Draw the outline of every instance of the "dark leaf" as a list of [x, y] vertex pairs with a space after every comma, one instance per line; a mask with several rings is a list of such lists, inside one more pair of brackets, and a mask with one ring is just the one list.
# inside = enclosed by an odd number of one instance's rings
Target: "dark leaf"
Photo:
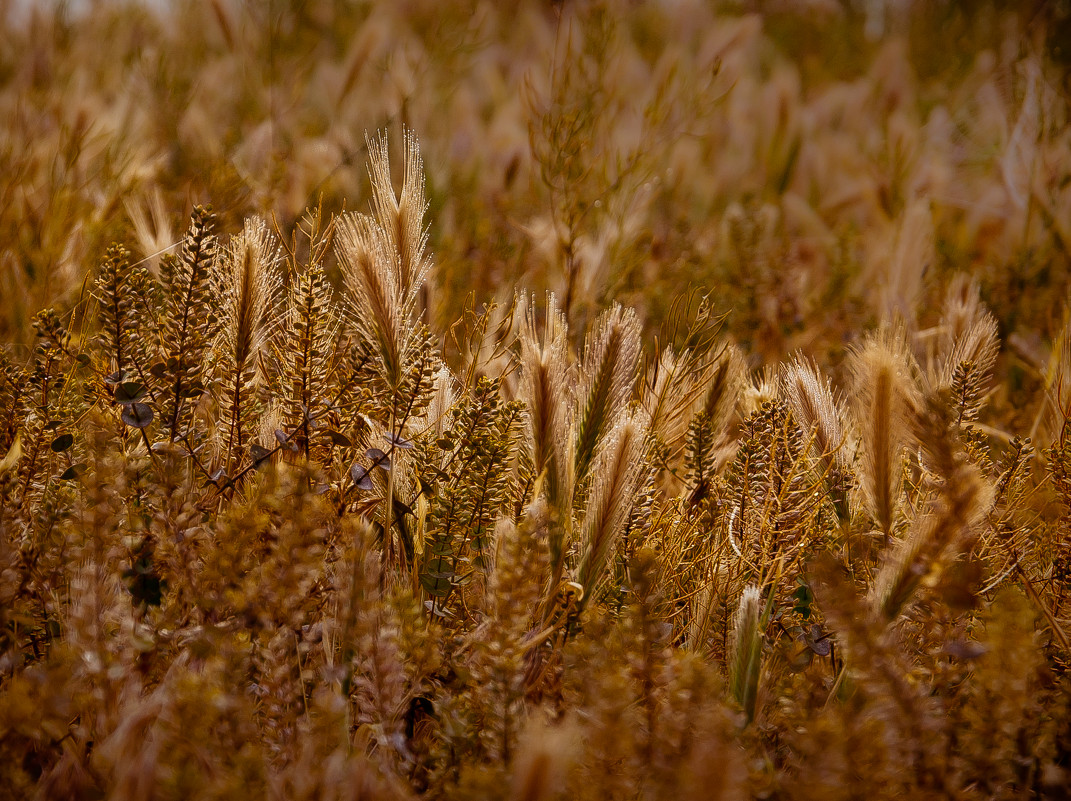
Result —
[[153, 418], [153, 412], [151, 407], [144, 403], [133, 402], [125, 405], [121, 417], [124, 423], [135, 428], [144, 429], [150, 424]]
[[381, 449], [375, 448], [371, 448], [366, 451], [366, 456], [373, 461], [373, 467], [379, 467], [388, 472], [391, 468], [391, 462], [389, 458]]
[[250, 456], [252, 457], [254, 465], [258, 465], [271, 455], [272, 452], [268, 449], [256, 443], [252, 443], [249, 447]]
[[91, 359], [89, 355], [84, 353], [79, 353], [75, 358], [79, 365], [83, 367], [89, 366], [91, 362]]
[[820, 626], [816, 624], [810, 627], [805, 634], [805, 641], [809, 649], [819, 656], [828, 656], [832, 649], [832, 643], [828, 633], [823, 633]]
[[394, 435], [393, 433], [387, 432], [384, 437], [395, 447], [403, 449], [411, 449], [415, 446], [411, 442], [399, 436]]
[[451, 577], [445, 574], [430, 572], [420, 574], [420, 583], [428, 594], [434, 598], [445, 598], [451, 593]]
[[371, 490], [373, 486], [368, 470], [356, 463], [351, 468], [351, 476], [356, 486], [362, 490]]
[[442, 450], [445, 451], [453, 450], [454, 446], [454, 442], [450, 439], [446, 437], [441, 437], [436, 442], [436, 446]]
[[342, 447], [352, 447], [353, 443], [348, 437], [341, 433], [331, 429], [326, 430], [327, 435], [335, 445]]
[[104, 378], [105, 383], [110, 386], [116, 386], [124, 381], [124, 371], [115, 371]]
[[78, 463], [68, 467], [60, 477], [61, 480], [71, 480], [79, 477], [85, 473], [87, 469], [87, 465], [84, 463]]
[[291, 439], [294, 434], [288, 434], [282, 430], [278, 429], [274, 432], [275, 439], [279, 442], [281, 446], [292, 452], [298, 452], [300, 448], [297, 442]]
[[137, 382], [123, 382], [116, 387], [114, 394], [115, 401], [122, 403], [131, 403], [139, 401], [143, 398], [145, 389], [143, 385]]
[[74, 439], [72, 434], [68, 433], [60, 435], [53, 439], [50, 446], [52, 451], [58, 453], [68, 450], [73, 444]]
[[158, 362], [150, 366], [149, 373], [156, 378], [161, 380], [165, 378], [167, 374], [167, 365], [163, 362]]

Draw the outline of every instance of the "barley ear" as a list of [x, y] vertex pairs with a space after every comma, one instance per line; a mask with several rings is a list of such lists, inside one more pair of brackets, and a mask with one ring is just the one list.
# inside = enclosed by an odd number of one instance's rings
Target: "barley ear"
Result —
[[724, 350], [716, 361], [706, 382], [704, 395], [690, 422], [685, 442], [685, 456], [692, 501], [697, 502], [708, 496], [714, 480], [729, 453], [725, 447], [727, 439], [726, 433], [740, 398], [740, 393], [746, 379], [746, 367], [742, 356], [737, 348], [730, 344]]
[[591, 486], [580, 531], [580, 560], [576, 569], [577, 582], [585, 589], [581, 605], [589, 602], [605, 578], [609, 555], [624, 530], [644, 476], [643, 452], [647, 430], [647, 421], [645, 413], [637, 412], [623, 417], [605, 437], [591, 470]]
[[428, 233], [423, 220], [428, 208], [425, 191], [425, 178], [417, 137], [410, 129], [403, 132], [403, 180], [400, 194], [396, 195], [391, 181], [387, 139], [385, 134], [366, 140], [370, 158], [369, 169], [372, 185], [375, 216], [382, 228], [391, 256], [395, 263], [398, 286], [403, 302], [415, 304], [417, 295], [426, 280], [430, 264], [426, 251]]
[[884, 555], [884, 561], [871, 587], [869, 602], [873, 613], [886, 620], [892, 620], [906, 607], [920, 583], [940, 569], [942, 555], [969, 536], [991, 506], [992, 496], [977, 467], [968, 462], [952, 433], [952, 412], [936, 397], [930, 397], [913, 421], [912, 429], [931, 471], [943, 479], [928, 509], [914, 520], [906, 536]]
[[219, 334], [221, 415], [218, 433], [223, 463], [228, 473], [233, 473], [258, 427], [259, 416], [255, 391], [263, 379], [263, 360], [266, 355], [266, 347], [276, 326], [278, 315], [276, 307], [281, 285], [281, 277], [277, 267], [280, 256], [278, 246], [262, 219], [246, 219], [243, 231], [232, 239], [221, 262], [217, 277], [217, 286], [221, 303], [222, 326]]
[[749, 585], [742, 593], [733, 622], [729, 658], [729, 685], [731, 694], [744, 711], [750, 723], [754, 718], [761, 661], [762, 632], [760, 622], [762, 612], [760, 589], [755, 585]]
[[940, 327], [940, 339], [936, 366], [930, 378], [931, 389], [939, 391], [950, 390], [950, 400], [956, 410], [957, 423], [966, 424], [976, 420], [983, 405], [993, 369], [999, 352], [998, 326], [992, 314], [980, 303], [977, 282], [958, 277], [949, 288]]
[[845, 424], [847, 416], [844, 406], [835, 395], [829, 381], [812, 362], [800, 356], [782, 370], [782, 382], [784, 395], [804, 434], [810, 438], [812, 454], [817, 460], [827, 486], [833, 496], [841, 520], [848, 518], [845, 484], [849, 467], [844, 446], [847, 435]]
[[640, 324], [634, 310], [616, 305], [601, 315], [593, 330], [586, 339], [577, 399], [578, 406], [575, 421], [573, 486], [585, 485], [593, 472], [593, 463], [600, 443], [625, 411], [635, 386], [640, 348]]
[[563, 489], [567, 484], [564, 444], [567, 436], [568, 370], [568, 352], [567, 329], [564, 314], [558, 309], [555, 296], [548, 293], [544, 324], [540, 333], [534, 304], [529, 304], [520, 337], [521, 355], [521, 373], [520, 396], [527, 408], [527, 436], [533, 472], [537, 476], [546, 473], [545, 483], [548, 499], [553, 506], [561, 507]]
[[851, 354], [850, 363], [854, 393], [853, 411], [860, 438], [860, 480], [869, 512], [888, 543], [899, 521], [899, 497], [902, 478], [902, 456], [908, 437], [908, 425], [918, 405], [917, 370], [913, 359], [908, 350], [902, 325], [869, 337], [860, 348]]

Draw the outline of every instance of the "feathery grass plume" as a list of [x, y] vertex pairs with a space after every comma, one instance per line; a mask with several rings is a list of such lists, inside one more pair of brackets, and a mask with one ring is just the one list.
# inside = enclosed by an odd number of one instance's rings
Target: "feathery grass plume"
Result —
[[576, 396], [576, 410], [573, 424], [574, 446], [570, 487], [566, 488], [569, 493], [582, 492], [595, 474], [593, 465], [602, 444], [625, 413], [636, 383], [638, 363], [641, 347], [640, 324], [635, 311], [616, 305], [602, 314], [586, 337]]
[[290, 249], [293, 277], [286, 296], [285, 325], [281, 327], [273, 343], [279, 374], [282, 432], [287, 444], [308, 459], [314, 454], [322, 459], [327, 446], [325, 428], [319, 418], [337, 398], [333, 355], [340, 325], [324, 267], [324, 261], [331, 247], [334, 229], [333, 221], [324, 226], [321, 208], [307, 214], [303, 233], [308, 239], [309, 249], [308, 262], [302, 267], [297, 264], [297, 234]]
[[544, 484], [550, 503], [557, 508], [567, 507], [569, 501], [561, 494], [569, 485], [569, 474], [567, 443], [568, 409], [570, 398], [567, 327], [564, 314], [558, 309], [555, 295], [548, 293], [542, 334], [538, 332], [537, 313], [534, 302], [529, 304], [520, 339], [521, 380], [519, 398], [524, 401], [527, 411], [526, 425], [533, 472], [536, 477], [546, 473]]
[[397, 437], [408, 418], [419, 413], [428, 401], [432, 374], [438, 369], [430, 335], [419, 319], [422, 294], [430, 267], [430, 259], [425, 252], [427, 235], [422, 226], [426, 207], [421, 160], [415, 136], [408, 132], [405, 139], [403, 188], [399, 198], [391, 186], [386, 137], [368, 143], [375, 215], [349, 214], [339, 219], [336, 246], [348, 292], [349, 323], [356, 334], [356, 348], [368, 360], [373, 386], [372, 399], [374, 411]]
[[153, 275], [160, 275], [161, 255], [173, 247], [175, 238], [165, 204], [163, 193], [158, 185], [140, 199], [129, 197], [123, 198], [123, 205], [130, 220], [138, 247]]
[[386, 599], [375, 597], [375, 589], [370, 589], [371, 595], [359, 611], [357, 618], [352, 693], [355, 724], [365, 727], [366, 736], [380, 753], [380, 764], [387, 766], [394, 772], [407, 760], [403, 718], [408, 700], [409, 683], [406, 676], [400, 619], [396, 610]]
[[749, 585], [742, 593], [733, 622], [728, 667], [730, 692], [745, 713], [749, 723], [754, 719], [761, 660], [763, 629], [761, 625], [762, 601], [759, 586]]
[[834, 394], [828, 378], [822, 375], [817, 365], [800, 355], [792, 363], [782, 369], [782, 384], [785, 397], [804, 434], [811, 439], [811, 453], [820, 465], [821, 473], [831, 493], [841, 521], [848, 519], [846, 484], [849, 468], [849, 460], [845, 452], [847, 412], [845, 406]]
[[750, 381], [746, 381], [739, 399], [739, 409], [741, 417], [745, 418], [761, 410], [765, 404], [774, 403], [781, 399], [780, 384], [776, 368], [769, 364], [764, 366], [760, 370], [751, 375]]
[[999, 340], [996, 319], [980, 302], [977, 281], [969, 281], [963, 276], [957, 276], [948, 289], [941, 322], [936, 366], [930, 380], [931, 387], [936, 391], [951, 390], [951, 400], [957, 411], [957, 424], [966, 425], [975, 421], [985, 400], [985, 395], [999, 351]]
[[256, 433], [260, 412], [256, 390], [263, 380], [263, 363], [268, 345], [278, 323], [279, 313], [276, 307], [281, 284], [278, 263], [280, 255], [278, 246], [263, 220], [253, 217], [246, 220], [242, 233], [233, 237], [220, 261], [217, 283], [221, 306], [221, 323], [218, 366], [221, 415], [217, 435], [225, 474], [232, 475], [242, 462], [244, 452]]
[[[844, 569], [827, 554], [820, 554], [811, 564], [812, 580], [825, 619], [836, 638], [836, 647], [843, 661], [840, 676], [831, 693], [821, 692], [825, 709], [813, 718], [814, 724], [801, 745], [802, 775], [825, 791], [849, 789], [859, 793], [871, 788], [889, 793], [888, 798], [905, 797], [939, 788], [955, 793], [957, 776], [947, 774], [946, 756], [953, 748], [947, 737], [960, 738], [963, 732], [949, 728], [948, 709], [931, 684], [919, 678], [897, 639], [897, 629], [873, 614]], [[857, 765], [865, 763], [874, 775], [861, 776]]]
[[204, 375], [205, 359], [218, 323], [212, 301], [212, 277], [216, 269], [217, 243], [213, 230], [216, 219], [209, 208], [198, 206], [193, 211], [190, 225], [184, 237], [178, 258], [165, 257], [162, 263], [162, 280], [166, 314], [162, 328], [162, 345], [164, 388], [161, 394], [161, 419], [171, 443], [186, 433], [196, 400], [205, 389]]
[[338, 223], [338, 252], [350, 303], [350, 321], [358, 336], [358, 347], [372, 357], [377, 376], [385, 391], [396, 391], [401, 386], [403, 369], [401, 363], [407, 342], [406, 333], [409, 327], [402, 302], [397, 271], [390, 253], [385, 248], [376, 221], [363, 213], [342, 216]]
[[251, 657], [251, 672], [256, 680], [253, 686], [254, 696], [257, 700], [258, 723], [265, 733], [264, 744], [270, 760], [277, 766], [284, 764], [294, 749], [300, 734], [299, 716], [306, 703], [301, 677], [300, 634], [288, 628], [269, 627], [257, 633]]
[[953, 438], [951, 412], [936, 398], [930, 397], [911, 423], [913, 433], [928, 460], [925, 467], [941, 480], [927, 511], [914, 520], [907, 535], [885, 554], [883, 563], [871, 587], [869, 601], [872, 611], [883, 619], [892, 620], [904, 609], [920, 582], [940, 567], [941, 555], [959, 540], [973, 536], [973, 530], [991, 506], [991, 499], [977, 467], [969, 463]]
[[899, 522], [899, 498], [902, 479], [902, 454], [908, 440], [909, 426], [919, 404], [915, 362], [907, 347], [903, 326], [898, 325], [867, 337], [862, 346], [852, 351], [849, 362], [854, 394], [853, 410], [859, 438], [859, 478], [869, 512], [888, 543]]
[[[448, 367], [443, 364], [435, 374], [431, 400], [425, 411], [425, 421], [427, 430], [434, 435], [435, 440], [441, 438], [449, 421], [449, 411], [454, 408], [457, 401], [455, 388], [456, 380]], [[437, 466], [442, 468], [442, 461]]]
[[[709, 298], [703, 297], [686, 332], [678, 354], [670, 344], [666, 346], [657, 357], [647, 361], [639, 402], [647, 412], [651, 422], [651, 435], [656, 441], [658, 468], [675, 472], [685, 452], [688, 428], [698, 408], [704, 406], [717, 375], [724, 367], [722, 361], [730, 345], [715, 341], [723, 319], [713, 314]], [[687, 299], [676, 304], [666, 327], [671, 331], [681, 326], [683, 316], [692, 310]]]
[[580, 558], [576, 568], [576, 580], [584, 590], [581, 607], [591, 602], [607, 574], [609, 556], [624, 530], [642, 480], [647, 473], [644, 454], [648, 421], [644, 412], [636, 411], [621, 416], [613, 427], [603, 436], [590, 473], [590, 486], [579, 531]]
[[794, 362], [782, 369], [782, 380], [784, 395], [803, 431], [813, 432], [812, 453], [820, 462], [826, 474], [832, 470], [835, 461], [842, 461], [841, 450], [845, 438], [844, 423], [846, 417], [843, 407], [834, 396], [828, 377], [823, 376], [816, 364], [798, 355]]
[[397, 197], [392, 187], [386, 134], [366, 141], [369, 157], [369, 169], [372, 185], [375, 216], [385, 237], [388, 250], [396, 264], [398, 287], [402, 301], [416, 303], [420, 292], [423, 288], [431, 265], [426, 249], [428, 234], [423, 218], [429, 207], [425, 194], [425, 177], [416, 134], [411, 130], [403, 130], [403, 175], [401, 191]]
[[1047, 755], [1057, 750], [1056, 739], [1066, 735], [1066, 722], [1062, 732], [1046, 707], [1051, 697], [1046, 687], [1052, 680], [1052, 668], [1037, 637], [1037, 611], [1019, 588], [1005, 587], [981, 614], [978, 649], [982, 652], [972, 666], [971, 679], [952, 711], [958, 731], [971, 731], [971, 737], [959, 737], [952, 759], [955, 767], [964, 774], [964, 781], [988, 797], [1056, 797], [1066, 790], [1066, 767], [1061, 775], [1045, 776], [1042, 765]]

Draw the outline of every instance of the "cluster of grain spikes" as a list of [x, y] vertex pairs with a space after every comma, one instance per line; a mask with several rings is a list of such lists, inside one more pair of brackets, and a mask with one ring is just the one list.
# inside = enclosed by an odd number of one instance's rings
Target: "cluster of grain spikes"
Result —
[[[906, 793], [921, 787], [961, 790], [983, 774], [981, 756], [945, 777], [937, 758], [958, 736], [939, 713], [981, 727], [968, 702], [998, 709], [999, 660], [972, 686], [965, 663], [979, 654], [970, 632], [981, 620], [988, 649], [1016, 643], [1031, 674], [1013, 689], [1018, 700], [1047, 685], [1044, 704], [1067, 701], [1041, 679], [1046, 657], [1067, 653], [1060, 574], [1068, 560], [1036, 546], [1047, 523], [1031, 513], [1031, 447], [1021, 439], [1000, 450], [980, 423], [997, 352], [996, 328], [972, 284], [954, 283], [937, 330], [923, 333], [892, 323], [864, 337], [847, 358], [853, 402], [806, 355], [752, 374], [704, 300], [671, 343], [647, 353], [637, 312], [614, 304], [574, 337], [555, 296], [467, 314], [454, 333], [460, 366], [423, 321], [430, 270], [421, 161], [415, 138], [406, 134], [400, 193], [393, 189], [385, 139], [371, 140], [371, 212], [327, 218], [311, 210], [287, 244], [260, 219], [220, 242], [211, 212], [198, 207], [176, 257], [163, 259], [159, 279], [118, 247], [108, 251], [89, 307], [69, 322], [50, 310], [39, 315], [32, 362], [0, 361], [0, 634], [1, 731], [33, 731], [53, 787], [72, 776], [99, 790], [136, 781], [128, 764], [141, 765], [153, 786], [213, 790], [212, 777], [279, 794], [320, 786], [301, 772], [323, 763], [323, 783], [345, 776], [390, 796], [466, 797], [517, 792], [698, 798], [712, 781], [730, 797], [808, 775], [807, 758], [843, 779], [836, 755], [854, 737], [865, 737], [874, 772]], [[169, 768], [169, 748], [184, 755], [183, 725], [224, 754], [206, 779]], [[1070, 459], [1066, 420], [1050, 459], [1055, 488], [1066, 501]], [[1043, 727], [1017, 722], [1054, 764], [1055, 712]], [[48, 694], [63, 698], [34, 729], [29, 712]], [[1000, 585], [1021, 586], [1030, 603], [990, 600]], [[1044, 649], [1029, 650], [1034, 615], [1052, 636]], [[30, 748], [17, 735], [0, 735], [0, 749]], [[901, 761], [917, 769], [917, 784], [894, 773]], [[336, 259], [345, 284], [336, 292], [328, 280]], [[201, 697], [213, 699], [210, 717], [195, 714]], [[829, 745], [818, 757], [804, 731]], [[551, 748], [548, 731], [576, 748]]]

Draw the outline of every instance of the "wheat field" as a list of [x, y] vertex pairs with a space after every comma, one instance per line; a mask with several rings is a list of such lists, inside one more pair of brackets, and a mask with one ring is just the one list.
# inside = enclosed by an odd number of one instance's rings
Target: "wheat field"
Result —
[[1071, 15], [1067, 3], [924, 0], [383, 1], [0, 2], [0, 390], [0, 797], [19, 799], [1065, 799], [1071, 786]]

